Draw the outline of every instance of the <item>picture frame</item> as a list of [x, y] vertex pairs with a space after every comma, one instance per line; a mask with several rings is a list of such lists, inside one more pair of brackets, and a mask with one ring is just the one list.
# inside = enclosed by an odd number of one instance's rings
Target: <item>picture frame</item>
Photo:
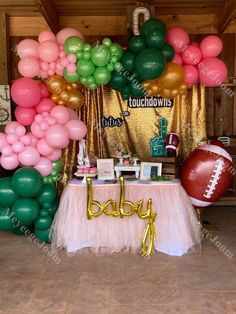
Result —
[[146, 162], [141, 162], [140, 177], [141, 180], [150, 180], [153, 175], [157, 176], [161, 176], [162, 172], [162, 163]]
[[107, 159], [97, 159], [97, 175], [99, 180], [112, 180], [115, 178], [114, 171], [114, 160], [111, 158]]

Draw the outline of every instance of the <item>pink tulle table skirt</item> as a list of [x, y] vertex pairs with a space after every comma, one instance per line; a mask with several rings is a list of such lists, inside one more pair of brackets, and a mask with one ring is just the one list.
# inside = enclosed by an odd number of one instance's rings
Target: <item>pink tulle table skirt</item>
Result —
[[[77, 184], [72, 181], [64, 189], [60, 202], [59, 208], [53, 222], [51, 229], [51, 238], [53, 248], [61, 249], [65, 248], [68, 253], [73, 253], [78, 251], [83, 248], [93, 248], [96, 252], [109, 253], [124, 251], [138, 252], [140, 249], [142, 237], [147, 221], [139, 218], [136, 214], [132, 216], [121, 219], [107, 216], [104, 214], [98, 217], [88, 220], [86, 215], [87, 189], [85, 184]], [[135, 202], [144, 199], [144, 209], [146, 209], [146, 203], [150, 197], [153, 202], [153, 210], [157, 212], [156, 227], [155, 250], [171, 255], [180, 256], [186, 253], [197, 244], [200, 244], [200, 227], [194, 209], [191, 204], [188, 196], [180, 183], [162, 183], [148, 184], [126, 183], [126, 199]], [[93, 199], [102, 202], [113, 199], [119, 203], [119, 184], [99, 184], [93, 186]]]

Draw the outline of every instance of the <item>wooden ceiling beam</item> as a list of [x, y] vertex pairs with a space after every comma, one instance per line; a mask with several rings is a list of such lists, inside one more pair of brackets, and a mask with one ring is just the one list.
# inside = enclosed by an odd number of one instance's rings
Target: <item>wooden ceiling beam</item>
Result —
[[[60, 16], [60, 23], [61, 27], [72, 27], [80, 30], [83, 35], [88, 36], [122, 36], [128, 34], [127, 27], [127, 20], [126, 16], [86, 16], [82, 17], [78, 16]], [[216, 14], [206, 14], [204, 15], [157, 15], [168, 27], [177, 27], [177, 26], [185, 28], [190, 34], [213, 34], [218, 32], [218, 22]], [[47, 24], [41, 16], [27, 17], [22, 17], [10, 16], [10, 36], [37, 36], [42, 31], [48, 28]]]
[[53, 4], [51, 0], [34, 0], [39, 10], [50, 28], [55, 35], [59, 30], [59, 17]]
[[236, 18], [236, 1], [234, 0], [226, 0], [225, 3], [224, 10], [223, 14], [222, 11], [219, 16], [219, 33], [224, 33], [227, 28], [232, 20], [235, 18]]

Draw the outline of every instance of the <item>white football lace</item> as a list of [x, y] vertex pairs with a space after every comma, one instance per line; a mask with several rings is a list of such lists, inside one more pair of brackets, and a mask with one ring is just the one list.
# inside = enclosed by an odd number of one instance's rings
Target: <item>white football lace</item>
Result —
[[218, 160], [217, 158], [213, 172], [215, 173], [211, 175], [211, 179], [209, 180], [209, 184], [208, 184], [206, 189], [205, 190], [205, 194], [203, 194], [204, 197], [208, 199], [211, 197], [215, 190], [217, 185], [220, 178], [220, 176], [224, 168], [224, 160], [221, 158], [219, 158]]

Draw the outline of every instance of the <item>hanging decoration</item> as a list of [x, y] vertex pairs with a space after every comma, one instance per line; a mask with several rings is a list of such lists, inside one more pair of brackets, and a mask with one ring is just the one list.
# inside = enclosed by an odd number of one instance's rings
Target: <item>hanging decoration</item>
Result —
[[160, 134], [161, 135], [156, 136], [150, 140], [150, 153], [151, 157], [164, 156], [168, 155], [167, 154], [165, 146], [165, 142], [167, 133], [167, 120], [163, 117], [162, 117], [159, 122], [160, 128], [159, 126]]

